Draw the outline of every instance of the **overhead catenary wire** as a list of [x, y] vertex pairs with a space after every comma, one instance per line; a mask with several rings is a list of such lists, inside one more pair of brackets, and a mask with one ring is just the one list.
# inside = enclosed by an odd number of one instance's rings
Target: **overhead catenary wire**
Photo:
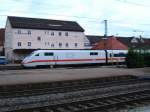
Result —
[[[26, 11], [22, 10], [23, 11], [19, 10], [17, 10], [14, 12], [26, 13], [30, 14], [28, 13], [35, 14], [46, 15], [44, 16], [48, 15], [59, 16], [68, 17], [82, 19], [89, 19], [93, 21], [90, 21], [94, 23], [95, 21], [95, 24], [97, 20], [99, 23], [100, 18], [93, 18], [92, 16], [92, 18], [84, 16], [74, 16], [59, 14], [52, 13], [42, 12], [37, 12], [33, 11], [35, 12]], [[34, 4], [42, 6], [43, 4], [44, 8], [46, 4], [47, 6], [47, 3], [46, 2], [42, 3], [44, 2], [32, 1], [33, 4], [34, 2]], [[131, 2], [127, 1], [129, 0], [115, 0], [117, 1], [127, 3], [133, 3], [137, 4], [139, 3]], [[21, 1], [15, 0], [9, 0], [14, 2], [17, 3], [21, 3]], [[66, 5], [59, 5], [55, 4], [54, 6], [65, 6], [66, 8]], [[6, 12], [10, 10], [0, 10], [1, 11], [5, 11]]]
[[150, 7], [150, 5], [145, 4], [141, 3], [136, 2], [138, 1], [135, 2], [131, 1], [133, 2], [126, 0], [114, 0], [117, 1], [128, 4], [139, 6], [144, 7]]
[[[36, 1], [31, 0], [33, 1], [28, 2], [29, 4], [31, 2], [32, 4], [44, 7], [44, 9], [47, 5], [49, 8], [49, 4], [46, 2], [49, 0], [45, 0], [47, 1], [43, 3], [43, 2], [44, 1], [40, 2], [36, 0]], [[64, 7], [62, 8], [66, 7], [64, 8], [70, 8], [71, 6], [64, 5], [60, 5], [60, 3], [58, 6], [58, 2], [57, 4], [52, 4], [57, 8]], [[10, 0], [11, 2], [20, 3], [22, 4], [23, 1], [21, 0]], [[26, 0], [24, 0], [24, 1], [25, 1]], [[51, 3], [52, 3], [52, 2], [51, 1]], [[16, 4], [15, 3], [15, 5], [16, 5]]]
[[[57, 16], [68, 17], [80, 19], [80, 21], [82, 21], [84, 23], [94, 23], [92, 24], [96, 23], [94, 24], [101, 23], [99, 21], [101, 20], [97, 18], [91, 18], [83, 16], [73, 16], [69, 15], [55, 14], [51, 13], [37, 12], [32, 13], [27, 11], [16, 11], [18, 10], [14, 11], [17, 12], [29, 14], [31, 13], [32, 14], [36, 14], [34, 15], [38, 14], [48, 16], [46, 15], [50, 15], [54, 16], [52, 15]], [[115, 25], [120, 24], [132, 25], [145, 26], [149, 26], [150, 24], [150, 23], [137, 23], [139, 24], [135, 23], [127, 23], [122, 21], [118, 22], [114, 20], [109, 20], [109, 24], [110, 23], [114, 25], [117, 24]], [[8, 14], [0, 14], [0, 16], [5, 16], [3, 17], [11, 16]], [[0, 10], [1, 11], [5, 11], [6, 12], [9, 10]], [[25, 16], [28, 17], [33, 17], [31, 16]], [[102, 19], [101, 21], [103, 21]], [[101, 24], [103, 24], [102, 22]]]
[[[150, 4], [145, 4], [138, 2], [136, 1], [138, 0], [135, 0], [135, 2], [127, 0], [114, 0], [117, 1], [128, 4], [140, 6], [145, 7], [150, 7]], [[37, 1], [33, 1], [31, 2], [39, 6], [40, 6], [44, 7], [49, 4]], [[62, 7], [69, 8], [71, 7], [66, 5], [61, 5], [55, 4], [55, 7], [60, 7], [58, 8]], [[21, 1], [17, 1], [13, 0], [13, 3], [14, 2], [18, 3]], [[42, 6], [43, 4], [44, 6]], [[12, 1], [12, 0], [11, 0], [11, 1]]]

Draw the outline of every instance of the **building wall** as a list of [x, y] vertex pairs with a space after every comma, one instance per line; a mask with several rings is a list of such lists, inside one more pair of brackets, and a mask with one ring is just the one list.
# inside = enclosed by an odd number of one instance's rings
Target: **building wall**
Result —
[[92, 47], [92, 45], [91, 45], [89, 40], [88, 39], [86, 35], [84, 38], [84, 49], [91, 49]]
[[[13, 49], [84, 49], [84, 33], [82, 32], [63, 31], [45, 30], [26, 29], [13, 29], [12, 31], [13, 37], [13, 41], [12, 45]], [[65, 35], [65, 33], [68, 33], [68, 36]], [[58, 34], [61, 32], [61, 35]], [[50, 34], [53, 33], [54, 33], [54, 35]], [[74, 44], [78, 43], [77, 44], [77, 45]], [[68, 46], [66, 45], [67, 43], [68, 45]], [[21, 43], [18, 43], [19, 42]], [[19, 44], [21, 45], [18, 45]]]
[[13, 50], [12, 46], [13, 40], [12, 30], [9, 20], [7, 20], [5, 30], [5, 40], [4, 44], [5, 52], [5, 56], [7, 57], [8, 61], [14, 60], [13, 59], [14, 56], [13, 55]]
[[[14, 60], [21, 60], [28, 54], [26, 54], [23, 52], [15, 52], [15, 50], [20, 50], [27, 49], [25, 50], [36, 49], [84, 49], [84, 38], [85, 36], [83, 32], [65, 31], [47, 30], [28, 29], [12, 28], [9, 22], [9, 21], [8, 19], [6, 24], [5, 39], [5, 55], [10, 62], [14, 62]], [[58, 34], [61, 32], [61, 35]], [[54, 35], [52, 34], [53, 32], [54, 34]]]

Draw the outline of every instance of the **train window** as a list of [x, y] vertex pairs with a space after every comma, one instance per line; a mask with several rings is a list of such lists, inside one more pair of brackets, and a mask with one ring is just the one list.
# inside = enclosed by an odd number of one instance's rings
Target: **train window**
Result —
[[90, 52], [90, 55], [98, 55], [98, 52]]
[[35, 56], [39, 56], [39, 52], [38, 54], [35, 54]]
[[119, 57], [119, 54], [114, 54], [114, 57]]
[[51, 56], [55, 55], [51, 52], [48, 52], [44, 53], [44, 56]]
[[119, 53], [119, 56], [122, 57], [126, 57], [126, 54], [124, 53]]
[[120, 54], [114, 54], [114, 57], [126, 57], [126, 54], [122, 53], [118, 53]]
[[109, 57], [112, 57], [112, 54], [110, 52]]

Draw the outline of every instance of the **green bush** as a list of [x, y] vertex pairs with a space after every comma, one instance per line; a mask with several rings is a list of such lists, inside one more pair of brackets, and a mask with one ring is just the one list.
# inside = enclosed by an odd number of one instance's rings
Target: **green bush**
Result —
[[126, 60], [126, 64], [128, 68], [139, 68], [144, 67], [144, 58], [142, 54], [142, 53], [139, 52], [132, 49], [130, 49], [127, 54]]
[[148, 51], [144, 53], [144, 64], [146, 67], [150, 67], [150, 53]]

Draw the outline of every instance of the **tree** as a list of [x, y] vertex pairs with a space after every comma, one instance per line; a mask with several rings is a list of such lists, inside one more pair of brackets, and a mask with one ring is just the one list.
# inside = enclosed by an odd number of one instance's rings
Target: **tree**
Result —
[[150, 67], [150, 53], [148, 51], [144, 53], [144, 62], [145, 66]]
[[144, 59], [142, 54], [140, 53], [142, 52], [139, 52], [134, 49], [129, 49], [128, 53], [127, 54], [126, 60], [126, 64], [128, 68], [139, 68], [144, 67]]

